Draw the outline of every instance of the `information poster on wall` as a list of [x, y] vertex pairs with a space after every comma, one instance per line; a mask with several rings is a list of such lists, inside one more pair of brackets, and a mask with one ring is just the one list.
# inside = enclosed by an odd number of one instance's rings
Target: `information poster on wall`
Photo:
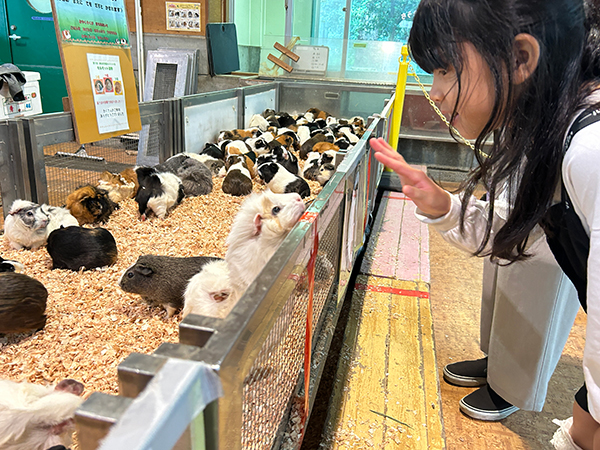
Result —
[[106, 133], [114, 131], [125, 130], [129, 129], [126, 107], [122, 75], [118, 56], [112, 55], [101, 55], [88, 53], [87, 55], [90, 78], [92, 85], [98, 129], [100, 133]]
[[167, 30], [182, 31], [188, 31], [201, 32], [201, 3], [178, 3], [166, 2], [166, 16]]
[[80, 144], [91, 142], [141, 130], [141, 126], [129, 39], [129, 31], [124, 0], [52, 0], [55, 27], [70, 103], [76, 138]]
[[129, 38], [124, 4], [122, 0], [56, 0], [56, 7], [58, 14], [57, 24], [63, 41], [104, 45], [129, 46]]

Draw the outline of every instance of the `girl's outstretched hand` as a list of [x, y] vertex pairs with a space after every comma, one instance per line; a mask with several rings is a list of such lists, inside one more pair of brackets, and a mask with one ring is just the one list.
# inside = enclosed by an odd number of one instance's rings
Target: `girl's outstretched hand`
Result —
[[435, 218], [443, 216], [450, 210], [451, 204], [450, 194], [436, 184], [424, 173], [420, 170], [410, 167], [401, 155], [394, 150], [382, 137], [368, 141], [375, 152], [375, 158], [398, 174], [402, 184], [402, 192], [413, 201], [420, 210], [428, 216]]

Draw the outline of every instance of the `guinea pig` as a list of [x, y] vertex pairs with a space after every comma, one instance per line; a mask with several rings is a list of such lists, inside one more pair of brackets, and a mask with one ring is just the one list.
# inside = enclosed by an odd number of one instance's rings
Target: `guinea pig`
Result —
[[296, 156], [290, 151], [281, 146], [276, 146], [270, 151], [275, 157], [276, 162], [285, 167], [291, 174], [298, 175], [300, 171], [298, 160]]
[[267, 131], [268, 126], [269, 128], [269, 123], [263, 115], [258, 114], [254, 114], [251, 118], [249, 123], [249, 127], [257, 127], [263, 132]]
[[267, 139], [261, 135], [260, 137], [248, 139], [245, 142], [256, 155], [260, 155], [268, 153], [270, 150]]
[[164, 219], [169, 210], [173, 208], [182, 201], [185, 196], [181, 179], [177, 176], [169, 172], [159, 173], [154, 168], [148, 167], [139, 167], [135, 169], [140, 187], [136, 195], [135, 199], [138, 204], [141, 219], [144, 221], [151, 212], [160, 219]]
[[351, 144], [353, 144], [357, 143], [360, 139], [354, 132], [354, 129], [350, 127], [340, 127], [339, 132], [344, 134]]
[[307, 113], [311, 113], [313, 116], [315, 121], [317, 121], [317, 119], [321, 119], [325, 120], [330, 114], [317, 108], [311, 108], [307, 110]]
[[182, 314], [183, 318], [192, 313], [209, 317], [224, 318], [231, 311], [237, 300], [233, 292], [233, 288], [229, 276], [228, 264], [223, 260], [207, 263], [199, 273], [195, 274], [189, 281], [184, 293], [184, 305]]
[[311, 195], [310, 188], [307, 182], [300, 177], [289, 172], [280, 164], [273, 162], [269, 162], [259, 166], [258, 171], [260, 177], [274, 193], [290, 193], [294, 192], [299, 194], [303, 198], [307, 197]]
[[311, 137], [310, 134], [310, 130], [307, 126], [303, 125], [299, 126], [298, 127], [298, 132], [297, 130], [298, 139], [298, 143], [300, 146], [302, 149], [302, 145]]
[[212, 176], [218, 176], [220, 171], [225, 165], [224, 161], [221, 159], [217, 159], [209, 155], [204, 154], [200, 155], [190, 153], [189, 156], [197, 160], [207, 166], [211, 172]]
[[317, 176], [317, 181], [321, 184], [319, 185], [324, 186], [331, 178], [334, 175], [335, 171], [335, 165], [331, 163], [328, 163], [321, 165], [319, 169], [319, 173]]
[[76, 410], [83, 402], [81, 395], [83, 391], [83, 385], [75, 380], [67, 379], [61, 381], [55, 386], [45, 386], [24, 382], [19, 383], [8, 380], [0, 380], [0, 448], [7, 450], [47, 450], [72, 443], [71, 436], [75, 428], [74, 415]]
[[319, 142], [314, 145], [312, 151], [323, 153], [327, 151], [332, 151], [332, 150], [336, 152], [339, 151], [339, 147], [338, 147], [332, 143], [328, 142]]
[[328, 140], [328, 136], [323, 133], [319, 132], [320, 133], [316, 134], [302, 144], [299, 153], [299, 157], [304, 160], [306, 159], [309, 152], [314, 151], [313, 148], [314, 145], [320, 142], [324, 142]]
[[344, 136], [345, 137], [341, 137], [337, 138], [334, 142], [334, 145], [341, 149], [346, 150], [351, 147], [352, 144], [350, 143], [348, 139]]
[[1, 257], [0, 258], [0, 273], [9, 272], [21, 273], [24, 269], [24, 265], [21, 263], [17, 261], [10, 260], [6, 260]]
[[311, 180], [316, 181], [319, 173], [320, 168], [321, 154], [317, 152], [311, 152], [307, 154], [307, 159], [304, 165], [302, 176], [307, 180]]
[[210, 143], [206, 143], [204, 148], [198, 153], [201, 155], [208, 155], [216, 159], [219, 159], [224, 160], [225, 156], [225, 154], [223, 150], [218, 146], [214, 144]]
[[0, 273], [0, 334], [17, 333], [22, 333], [40, 330], [45, 326], [46, 320], [45, 312], [48, 294], [47, 290], [41, 282], [24, 274], [11, 272]]
[[276, 194], [268, 190], [258, 193], [254, 193], [244, 200], [234, 220], [227, 239], [228, 247], [224, 261], [208, 264], [190, 280], [184, 295], [185, 303], [183, 313], [184, 317], [190, 313], [216, 317], [225, 317], [266, 264], [283, 240], [298, 221], [306, 208], [299, 194]]
[[98, 182], [98, 188], [99, 188], [107, 192], [109, 199], [116, 203], [118, 203], [125, 199], [134, 197], [137, 190], [137, 177], [132, 169], [128, 168], [118, 174], [107, 171], [103, 172]]
[[252, 150], [244, 141], [240, 140], [233, 140], [225, 145], [226, 156], [230, 156], [236, 154], [243, 154]]
[[252, 191], [253, 186], [252, 181], [252, 176], [247, 166], [245, 158], [240, 155], [232, 155], [227, 158], [226, 165], [227, 173], [222, 184], [222, 188], [224, 193], [236, 196], [244, 196], [250, 194]]
[[97, 188], [91, 185], [84, 185], [68, 195], [66, 205], [71, 213], [78, 221], [80, 225], [86, 224], [103, 223], [107, 222], [110, 216], [118, 206], [117, 204], [110, 199], [107, 191], [102, 189]]
[[48, 240], [47, 250], [53, 261], [53, 269], [68, 269], [77, 271], [83, 268], [88, 270], [93, 268], [109, 266], [116, 262], [118, 253], [115, 239], [109, 231], [100, 227], [94, 228], [72, 227], [56, 229], [49, 235]]
[[183, 304], [183, 295], [189, 280], [196, 274], [200, 272], [205, 265], [222, 260], [218, 258], [201, 256], [197, 257], [176, 257], [152, 255], [141, 255], [135, 264], [127, 269], [122, 276], [119, 285], [123, 291], [140, 295], [149, 305], [162, 305], [170, 318]]
[[4, 234], [13, 249], [18, 250], [25, 248], [34, 250], [46, 244], [49, 233], [60, 226], [75, 226], [79, 225], [78, 220], [70, 214], [67, 209], [58, 207], [51, 207], [47, 205], [41, 205], [25, 200], [15, 200], [11, 206], [9, 213], [5, 220], [4, 227]]
[[193, 196], [206, 195], [212, 192], [213, 184], [211, 171], [207, 166], [187, 153], [181, 153], [171, 157], [161, 164], [154, 167], [159, 172], [169, 172], [178, 176], [181, 180], [185, 196]]

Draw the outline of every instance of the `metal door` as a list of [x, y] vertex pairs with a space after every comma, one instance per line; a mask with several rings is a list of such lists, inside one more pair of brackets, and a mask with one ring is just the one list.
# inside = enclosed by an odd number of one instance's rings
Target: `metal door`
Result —
[[62, 96], [66, 98], [67, 94], [55, 32], [50, 0], [6, 0], [9, 37], [13, 63], [23, 71], [30, 71], [39, 72], [41, 76], [40, 87], [43, 111], [50, 112], [62, 111]]

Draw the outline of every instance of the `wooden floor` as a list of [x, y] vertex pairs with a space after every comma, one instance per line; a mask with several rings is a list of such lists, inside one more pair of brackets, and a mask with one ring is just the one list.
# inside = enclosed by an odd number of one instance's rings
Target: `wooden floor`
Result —
[[[390, 211], [376, 220], [372, 231], [380, 245], [372, 245], [372, 235], [355, 289], [345, 343], [349, 369], [338, 378], [339, 413], [335, 424], [328, 424], [335, 438], [327, 440], [327, 448], [387, 448], [508, 449], [551, 449], [549, 442], [556, 427], [551, 420], [555, 418], [563, 419], [570, 416], [574, 393], [582, 383], [581, 361], [585, 331], [585, 315], [579, 314], [558, 367], [550, 383], [546, 405], [541, 413], [518, 411], [503, 421], [494, 423], [473, 420], [459, 412], [458, 401], [472, 390], [448, 385], [442, 379], [441, 372], [445, 364], [482, 357], [479, 347], [479, 316], [482, 270], [482, 260], [468, 255], [446, 243], [433, 229], [429, 230], [414, 220], [414, 203], [400, 200], [403, 194], [391, 193], [381, 203], [390, 202]], [[420, 291], [429, 295], [414, 294]]]

